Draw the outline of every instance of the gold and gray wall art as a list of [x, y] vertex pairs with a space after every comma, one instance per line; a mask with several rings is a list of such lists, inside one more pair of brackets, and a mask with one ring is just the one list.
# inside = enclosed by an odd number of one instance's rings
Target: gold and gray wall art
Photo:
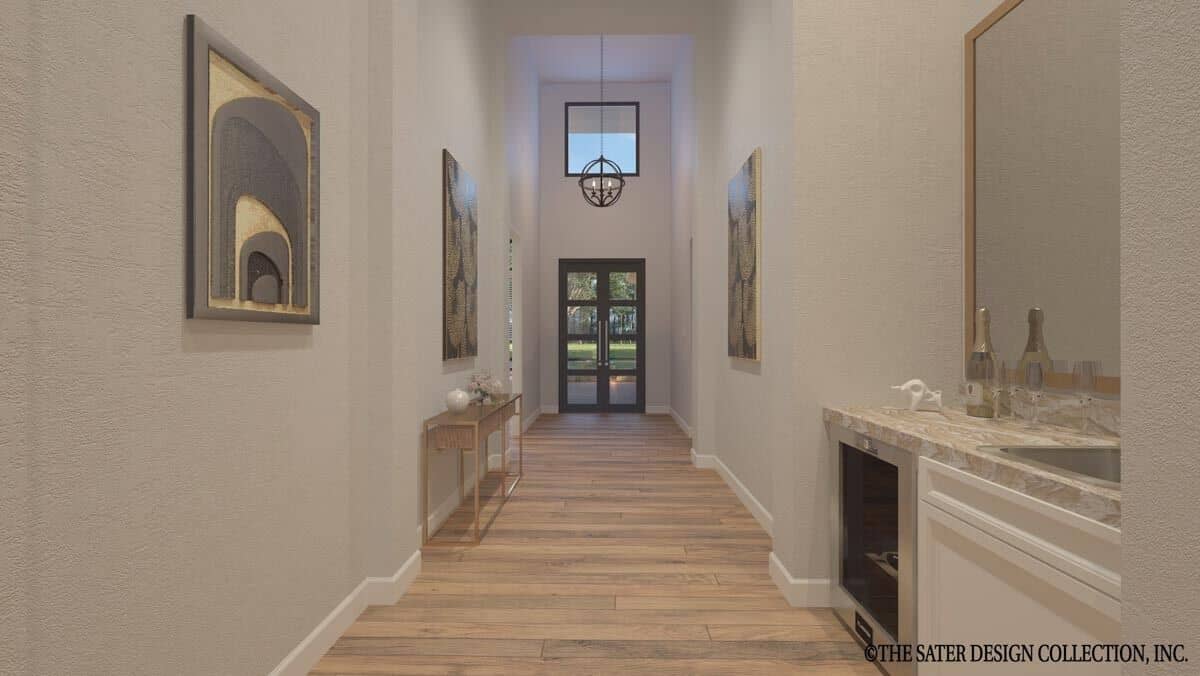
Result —
[[760, 344], [761, 316], [760, 312], [761, 218], [760, 207], [762, 150], [757, 147], [730, 182], [728, 187], [729, 267], [728, 290], [728, 356], [757, 361], [761, 359]]
[[478, 356], [478, 201], [476, 183], [448, 151], [443, 149], [443, 255], [443, 360], [450, 360]]
[[189, 211], [191, 236], [189, 317], [319, 324], [319, 114], [315, 109], [196, 17], [189, 15]]

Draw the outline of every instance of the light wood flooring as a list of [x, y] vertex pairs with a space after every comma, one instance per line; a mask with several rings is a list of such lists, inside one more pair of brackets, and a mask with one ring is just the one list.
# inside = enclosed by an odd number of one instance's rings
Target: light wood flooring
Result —
[[471, 506], [465, 502], [423, 552], [422, 573], [398, 604], [368, 608], [320, 662], [313, 674], [739, 674], [878, 675], [830, 610], [790, 608], [769, 578], [767, 563], [772, 541], [716, 473], [691, 466], [688, 439], [669, 416], [581, 414], [542, 416], [525, 436], [525, 477], [503, 508], [494, 477], [481, 492], [488, 502], [481, 523], [492, 522], [479, 546], [470, 545]]

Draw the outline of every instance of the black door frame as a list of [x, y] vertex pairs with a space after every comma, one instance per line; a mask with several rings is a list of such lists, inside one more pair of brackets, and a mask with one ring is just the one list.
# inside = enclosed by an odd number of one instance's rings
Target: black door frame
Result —
[[[646, 334], [646, 314], [645, 307], [646, 289], [645, 258], [631, 259], [559, 259], [558, 281], [559, 285], [559, 301], [557, 307], [559, 318], [559, 364], [558, 375], [560, 412], [645, 412]], [[634, 370], [614, 370], [609, 367], [606, 352], [607, 336], [601, 336], [597, 327], [597, 361], [595, 369], [568, 369], [568, 340], [566, 308], [570, 305], [592, 305], [597, 307], [597, 321], [604, 319], [606, 332], [610, 308], [614, 306], [631, 306], [637, 309], [637, 362]], [[597, 272], [597, 299], [593, 301], [569, 301], [567, 297], [567, 272]], [[596, 405], [568, 403], [567, 382], [568, 375], [590, 375], [596, 376], [597, 390]], [[637, 276], [637, 298], [634, 302], [608, 299], [609, 272], [635, 272]], [[609, 381], [611, 375], [636, 375], [636, 403], [629, 405], [613, 405], [609, 403]]]

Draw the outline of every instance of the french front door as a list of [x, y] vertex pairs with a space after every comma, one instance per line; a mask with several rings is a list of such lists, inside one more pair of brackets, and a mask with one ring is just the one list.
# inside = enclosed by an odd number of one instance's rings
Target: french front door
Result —
[[560, 300], [559, 305], [559, 412], [606, 411], [645, 412], [645, 336], [643, 327], [646, 289], [644, 259], [559, 259]]

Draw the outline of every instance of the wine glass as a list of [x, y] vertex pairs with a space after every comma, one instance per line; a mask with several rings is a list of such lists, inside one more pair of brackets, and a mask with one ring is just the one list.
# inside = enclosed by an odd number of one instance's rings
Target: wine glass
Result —
[[1037, 425], [1040, 409], [1040, 402], [1043, 394], [1044, 386], [1045, 372], [1043, 364], [1038, 361], [1029, 361], [1025, 367], [1025, 387], [1029, 394], [1030, 399], [1033, 405], [1033, 413], [1030, 424], [1031, 427]]
[[993, 409], [993, 419], [998, 421], [1001, 417], [1001, 398], [1008, 386], [1008, 381], [1007, 366], [1004, 360], [993, 360], [993, 367], [989, 376], [989, 387], [992, 395]]
[[1089, 426], [1090, 418], [1089, 414], [1096, 390], [1097, 378], [1100, 373], [1101, 366], [1099, 361], [1091, 360], [1081, 360], [1075, 362], [1072, 374], [1072, 383], [1081, 408], [1081, 431], [1087, 433]]
[[1017, 409], [1018, 407], [1019, 396], [1022, 391], [1021, 382], [1022, 374], [1018, 371], [1019, 367], [1019, 363], [1014, 363], [1014, 369], [1012, 373], [1007, 376], [1007, 388], [1008, 400], [1010, 411], [1010, 418], [1015, 419], [1019, 418]]

